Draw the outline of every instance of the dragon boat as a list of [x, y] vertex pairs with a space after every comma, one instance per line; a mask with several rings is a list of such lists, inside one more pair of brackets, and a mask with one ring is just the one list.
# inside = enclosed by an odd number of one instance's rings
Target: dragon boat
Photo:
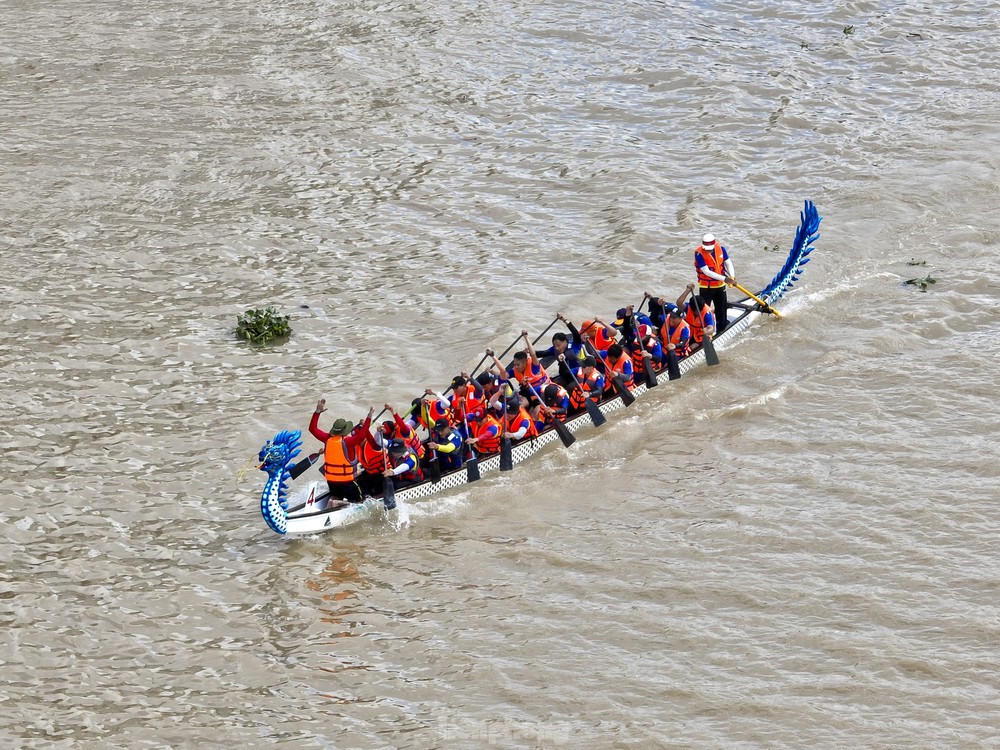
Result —
[[[260, 511], [268, 527], [278, 534], [287, 535], [313, 534], [354, 524], [375, 513], [385, 512], [382, 497], [366, 496], [364, 502], [346, 506], [330, 505], [325, 479], [295, 482], [320, 454], [313, 454], [296, 463], [302, 444], [301, 430], [281, 431], [265, 443], [258, 454], [259, 468], [269, 475], [260, 498]], [[814, 204], [806, 199], [790, 251], [782, 268], [769, 284], [757, 293], [738, 287], [747, 295], [745, 299], [729, 303], [729, 324], [725, 331], [714, 338], [714, 345], [723, 348], [745, 332], [764, 315], [775, 312], [771, 305], [786, 294], [799, 278], [819, 235], [820, 217]], [[441, 475], [439, 481], [430, 478], [394, 491], [395, 502], [404, 503], [447, 491], [479, 479], [481, 475], [500, 470], [524, 461], [551, 443], [597, 423], [596, 414], [585, 410], [578, 414], [570, 414], [559, 431], [553, 424], [535, 436], [513, 443], [509, 456], [510, 465], [503, 466], [501, 453], [477, 456], [475, 473], [465, 466]], [[655, 382], [644, 382], [636, 375], [635, 386], [627, 393], [608, 393], [596, 406], [602, 416], [623, 409], [656, 385], [664, 384], [671, 380], [671, 374], [665, 366], [655, 374]], [[712, 346], [699, 346], [678, 360], [674, 378], [706, 364], [714, 352]]]

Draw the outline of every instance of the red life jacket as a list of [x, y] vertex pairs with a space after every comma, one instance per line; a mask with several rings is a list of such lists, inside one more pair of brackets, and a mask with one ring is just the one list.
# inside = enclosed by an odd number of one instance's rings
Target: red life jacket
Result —
[[408, 448], [406, 453], [401, 455], [398, 460], [393, 462], [393, 468], [397, 467], [408, 459], [415, 467], [398, 475], [395, 478], [408, 481], [422, 481], [424, 477], [419, 460], [412, 449]]
[[603, 390], [603, 385], [596, 382], [602, 378], [596, 367], [587, 378], [580, 380], [580, 388], [574, 387], [570, 394], [570, 403], [573, 408], [582, 408], [588, 398], [596, 402], [600, 400]]
[[324, 462], [322, 469], [323, 474], [328, 481], [337, 482], [344, 482], [353, 481], [357, 473], [355, 462], [350, 456], [342, 435], [330, 435], [325, 445]]
[[644, 324], [639, 324], [638, 335], [642, 345], [638, 346], [634, 345], [630, 347], [630, 354], [634, 371], [645, 369], [644, 359], [642, 355], [643, 351], [653, 352], [653, 344], [658, 342], [654, 330], [651, 326]]
[[717, 239], [711, 249], [706, 249], [703, 245], [699, 245], [695, 252], [695, 264], [699, 286], [710, 288], [717, 288], [725, 286], [725, 282], [714, 279], [703, 272], [702, 267], [697, 265], [699, 254], [705, 260], [707, 269], [721, 275], [725, 275], [723, 252], [721, 242]]

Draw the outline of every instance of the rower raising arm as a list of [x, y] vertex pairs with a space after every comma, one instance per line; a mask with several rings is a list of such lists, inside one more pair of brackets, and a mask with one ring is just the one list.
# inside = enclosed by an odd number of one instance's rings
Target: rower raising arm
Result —
[[536, 358], [556, 357], [560, 354], [566, 354], [571, 358], [581, 359], [585, 355], [582, 337], [577, 327], [561, 313], [557, 313], [556, 318], [566, 325], [572, 337], [572, 342], [565, 333], [559, 332], [552, 335], [552, 346], [538, 353]]

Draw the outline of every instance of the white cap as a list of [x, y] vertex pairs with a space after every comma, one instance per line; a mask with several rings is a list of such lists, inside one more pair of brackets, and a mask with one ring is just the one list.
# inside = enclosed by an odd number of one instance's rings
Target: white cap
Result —
[[715, 238], [713, 234], [709, 233], [704, 235], [702, 242], [703, 245], [710, 245], [715, 243]]

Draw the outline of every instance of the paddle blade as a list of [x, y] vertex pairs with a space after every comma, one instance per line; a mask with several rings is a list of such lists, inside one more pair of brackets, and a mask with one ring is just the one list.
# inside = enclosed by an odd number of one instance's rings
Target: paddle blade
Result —
[[576, 438], [565, 424], [557, 419], [554, 422], [555, 429], [562, 443], [567, 448], [575, 442]]
[[466, 460], [467, 481], [470, 482], [478, 481], [481, 477], [477, 457], [473, 454]]
[[437, 483], [441, 481], [441, 469], [439, 460], [436, 451], [429, 465], [432, 483]]
[[384, 477], [384, 481], [383, 504], [386, 511], [396, 509], [396, 502], [394, 494], [394, 485], [392, 477]]
[[502, 438], [501, 442], [500, 463], [500, 471], [510, 471], [513, 469], [512, 448], [512, 444], [510, 438]]
[[667, 367], [669, 380], [675, 380], [681, 377], [678, 361], [676, 355], [673, 350], [668, 350], [666, 354], [667, 356]]
[[291, 479], [295, 479], [305, 472], [309, 468], [318, 460], [320, 453], [315, 453], [310, 455], [293, 465], [289, 470], [289, 475]]
[[602, 425], [607, 421], [596, 402], [588, 398], [585, 403], [588, 414], [594, 426], [598, 427]]
[[630, 406], [635, 400], [635, 396], [630, 391], [626, 385], [622, 377], [620, 375], [613, 378], [613, 385], [618, 395], [621, 396], [623, 402], [626, 407]]
[[706, 362], [708, 366], [715, 366], [721, 364], [711, 336], [706, 333], [703, 338], [703, 347], [705, 351]]
[[644, 357], [644, 370], [647, 388], [654, 388], [658, 383], [657, 378], [653, 368], [652, 359], [648, 357]]

